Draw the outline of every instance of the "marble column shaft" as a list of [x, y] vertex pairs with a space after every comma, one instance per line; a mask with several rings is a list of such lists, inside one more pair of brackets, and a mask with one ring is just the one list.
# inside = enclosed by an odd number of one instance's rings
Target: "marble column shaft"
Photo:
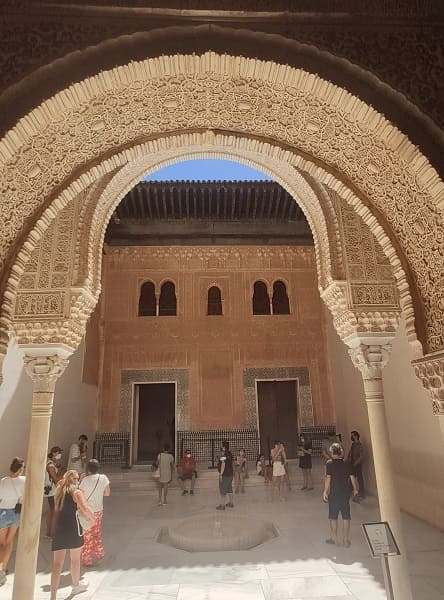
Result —
[[385, 407], [382, 377], [382, 370], [387, 363], [391, 348], [390, 344], [378, 345], [360, 344], [349, 351], [355, 365], [361, 372], [364, 384], [365, 398], [367, 406], [372, 445], [381, 519], [389, 523], [401, 552], [401, 556], [389, 557], [389, 562], [395, 600], [412, 600], [412, 595], [408, 567], [401, 521], [401, 517], [396, 488], [395, 475], [392, 464], [389, 431]]
[[12, 600], [33, 600], [35, 583], [41, 519], [42, 501], [50, 423], [51, 419], [55, 384], [66, 367], [68, 361], [58, 355], [33, 357], [25, 356], [25, 363], [26, 369], [34, 384], [33, 392], [31, 424], [26, 465], [26, 479], [24, 497], [18, 541], [13, 592]]

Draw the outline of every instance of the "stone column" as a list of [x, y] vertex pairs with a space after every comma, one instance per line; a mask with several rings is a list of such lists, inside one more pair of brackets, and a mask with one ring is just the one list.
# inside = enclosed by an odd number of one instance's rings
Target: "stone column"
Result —
[[[26, 480], [23, 506], [18, 541], [13, 592], [12, 600], [33, 600], [34, 592], [40, 529], [45, 467], [55, 384], [65, 369], [68, 363], [66, 349], [51, 355], [33, 355], [25, 354], [25, 367], [34, 384], [33, 392], [31, 425], [26, 464]], [[40, 348], [42, 354], [46, 349]]]
[[381, 519], [388, 522], [391, 527], [401, 551], [401, 556], [389, 558], [395, 600], [412, 600], [412, 595], [408, 569], [408, 564], [402, 530], [400, 510], [397, 498], [395, 476], [392, 465], [389, 433], [384, 400], [382, 377], [382, 371], [388, 361], [391, 344], [374, 341], [365, 344], [355, 335], [351, 340], [347, 340], [350, 355], [354, 364], [360, 371], [363, 378], [373, 452]]
[[438, 418], [442, 436], [442, 441], [444, 445], [444, 350], [433, 353], [412, 361], [416, 376], [420, 379], [424, 387], [429, 391], [432, 401], [432, 407], [433, 413]]

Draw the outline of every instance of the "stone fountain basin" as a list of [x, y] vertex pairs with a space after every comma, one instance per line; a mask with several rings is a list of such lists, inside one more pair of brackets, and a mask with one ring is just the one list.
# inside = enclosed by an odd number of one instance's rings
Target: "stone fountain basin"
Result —
[[179, 549], [194, 552], [201, 552], [235, 550], [246, 550], [257, 546], [277, 536], [276, 531], [272, 523], [259, 518], [253, 518], [227, 511], [223, 512], [198, 515], [186, 518], [166, 528], [165, 534], [160, 541]]

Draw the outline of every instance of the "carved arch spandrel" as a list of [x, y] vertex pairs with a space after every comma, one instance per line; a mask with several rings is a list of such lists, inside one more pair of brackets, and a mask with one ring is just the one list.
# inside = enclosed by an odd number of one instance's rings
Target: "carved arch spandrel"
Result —
[[[412, 267], [426, 312], [428, 345], [432, 348], [444, 343], [444, 333], [439, 322], [438, 306], [441, 288], [434, 275], [442, 269], [442, 247], [435, 243], [442, 234], [442, 206], [444, 202], [444, 188], [436, 173], [424, 157], [406, 138], [378, 113], [353, 96], [316, 76], [280, 65], [236, 57], [222, 56], [210, 52], [199, 57], [190, 57], [153, 59], [104, 73], [59, 94], [23, 120], [0, 144], [0, 157], [6, 168], [1, 170], [6, 208], [14, 223], [22, 210], [21, 220], [32, 215], [42, 200], [48, 202], [51, 191], [77, 169], [124, 144], [131, 145], [136, 136], [153, 135], [160, 127], [164, 132], [189, 126], [236, 130], [279, 140], [279, 144], [297, 147], [305, 157], [315, 157], [309, 171], [312, 175], [322, 162], [328, 169], [333, 186], [340, 186], [340, 179], [348, 179], [384, 216], [396, 236]], [[1, 237], [3, 254], [17, 233], [13, 226]], [[16, 192], [28, 202], [21, 207], [15, 198]], [[380, 227], [373, 215], [370, 226]], [[425, 264], [422, 258], [426, 253], [428, 260]], [[60, 147], [65, 150], [62, 161]]]

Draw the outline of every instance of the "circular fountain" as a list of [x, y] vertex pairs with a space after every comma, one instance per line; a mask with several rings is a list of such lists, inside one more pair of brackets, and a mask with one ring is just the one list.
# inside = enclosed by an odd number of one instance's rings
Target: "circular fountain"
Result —
[[195, 552], [233, 550], [244, 550], [252, 548], [276, 536], [276, 532], [272, 523], [259, 519], [233, 513], [223, 513], [198, 515], [184, 519], [167, 528], [166, 537], [163, 541], [179, 549]]

